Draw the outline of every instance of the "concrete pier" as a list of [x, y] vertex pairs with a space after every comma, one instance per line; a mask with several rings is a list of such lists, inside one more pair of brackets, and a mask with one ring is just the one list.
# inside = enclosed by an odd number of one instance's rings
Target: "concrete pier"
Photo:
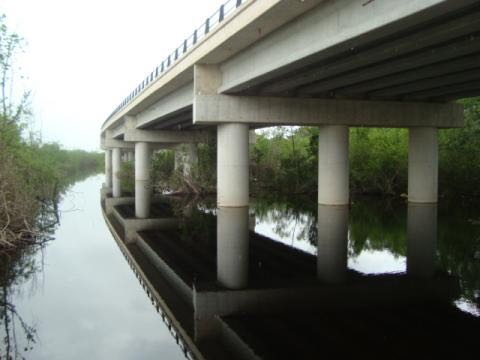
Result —
[[120, 178], [121, 162], [121, 149], [119, 148], [113, 148], [112, 153], [112, 193], [113, 197], [118, 198], [116, 197], [121, 197], [121, 182]]
[[408, 205], [407, 226], [407, 274], [413, 277], [424, 278], [432, 278], [435, 272], [435, 258], [437, 242], [437, 204], [419, 204], [411, 203]]
[[112, 150], [108, 149], [106, 150], [105, 151], [105, 184], [106, 188], [112, 188]]
[[248, 124], [231, 123], [227, 124], [218, 125], [217, 162], [217, 202], [219, 207], [239, 207], [248, 206], [249, 202], [249, 128]]
[[348, 243], [348, 223], [349, 209], [347, 205], [339, 206], [331, 206], [318, 204], [318, 215], [317, 232], [318, 236], [317, 245], [317, 275], [320, 280], [329, 283], [341, 283], [345, 281], [347, 273]]
[[148, 142], [137, 142], [135, 145], [135, 214], [137, 218], [148, 218], [150, 214], [151, 193], [152, 193], [150, 178], [151, 166], [151, 153]]
[[414, 203], [437, 203], [438, 181], [438, 141], [437, 136], [438, 132], [436, 128], [425, 127], [409, 128], [408, 172], [408, 201]]
[[218, 209], [217, 216], [217, 280], [224, 286], [230, 289], [240, 289], [246, 287], [248, 283], [249, 253], [249, 220], [248, 207], [224, 207]]
[[186, 143], [184, 149], [185, 147], [185, 152], [183, 168], [183, 175], [187, 177], [193, 176], [193, 172], [196, 168], [198, 164], [198, 154], [197, 145], [194, 143]]
[[134, 152], [132, 151], [128, 151], [127, 154], [127, 161], [131, 162], [134, 161]]
[[325, 205], [345, 205], [349, 203], [349, 128], [346, 126], [332, 126], [328, 125], [319, 127], [318, 166], [318, 203]]
[[174, 150], [174, 171], [177, 172], [181, 171], [182, 168], [183, 170], [183, 158], [182, 160], [183, 155], [182, 153], [181, 146], [177, 146]]

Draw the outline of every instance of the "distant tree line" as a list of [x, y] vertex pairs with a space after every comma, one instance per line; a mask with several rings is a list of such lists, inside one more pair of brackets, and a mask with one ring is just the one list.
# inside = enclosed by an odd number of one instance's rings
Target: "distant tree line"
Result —
[[44, 230], [45, 224], [39, 225], [38, 218], [39, 212], [51, 208], [55, 208], [59, 196], [69, 185], [77, 177], [86, 173], [97, 172], [103, 168], [103, 155], [99, 153], [76, 150], [64, 150], [56, 143], [44, 143], [28, 129], [28, 121], [31, 115], [29, 103], [29, 93], [15, 87], [14, 78], [14, 57], [21, 50], [23, 41], [18, 35], [9, 31], [5, 23], [5, 16], [0, 16], [0, 253], [16, 248], [18, 244], [38, 241], [39, 236]]

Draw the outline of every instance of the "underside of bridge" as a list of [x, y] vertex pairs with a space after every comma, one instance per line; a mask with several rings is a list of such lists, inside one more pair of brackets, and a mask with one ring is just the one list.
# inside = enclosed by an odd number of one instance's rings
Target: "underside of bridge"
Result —
[[[307, 125], [320, 127], [318, 197], [319, 204], [341, 205], [348, 204], [348, 128], [356, 126], [408, 128], [410, 132], [409, 151], [409, 198], [410, 202], [437, 202], [437, 129], [463, 126], [463, 107], [452, 100], [480, 94], [480, 2], [472, 0], [382, 1], [325, 0], [295, 1], [261, 1], [250, 0], [242, 3], [233, 15], [157, 79], [152, 81], [144, 90], [124, 103], [105, 123], [102, 130], [102, 142], [107, 151], [107, 184], [113, 187], [114, 196], [121, 194], [119, 181], [113, 179], [120, 165], [120, 149], [135, 150], [137, 182], [149, 187], [149, 158], [152, 150], [166, 148], [179, 149], [179, 144], [190, 144], [184, 158], [196, 161], [196, 143], [205, 141], [216, 130], [218, 139], [218, 206], [248, 206], [248, 152], [249, 130], [274, 125]], [[141, 193], [146, 204], [138, 206], [148, 208], [149, 191]], [[148, 210], [139, 210], [143, 217], [148, 217]]]
[[198, 159], [196, 145], [217, 136], [217, 281], [226, 288], [238, 290], [247, 287], [249, 250], [248, 231], [249, 182], [249, 145], [251, 130], [268, 126], [287, 125], [319, 126], [318, 167], [318, 232], [325, 241], [318, 249], [317, 270], [322, 281], [340, 283], [345, 279], [349, 194], [349, 127], [407, 128], [409, 132], [408, 167], [408, 231], [416, 241], [409, 245], [415, 254], [409, 256], [408, 273], [413, 277], [432, 278], [437, 227], [436, 216], [438, 173], [438, 129], [456, 128], [464, 125], [463, 106], [454, 100], [480, 95], [480, 0], [474, 0], [303, 0], [249, 0], [241, 2], [235, 13], [221, 23], [158, 77], [151, 76], [141, 90], [132, 92], [106, 121], [102, 127], [101, 140], [106, 153], [106, 192], [113, 194], [108, 200], [112, 207], [130, 201], [122, 191], [120, 179], [122, 150], [131, 161], [134, 151], [135, 175], [134, 216], [124, 221], [132, 230], [125, 235], [130, 244], [143, 244], [139, 231], [166, 225], [152, 215], [151, 153], [158, 149], [175, 149], [177, 157], [184, 160], [183, 174], [187, 177]]
[[[415, 9], [408, 9], [412, 4], [388, 1], [381, 5], [377, 0], [363, 3], [352, 1], [317, 1], [317, 4], [259, 39], [253, 39], [229, 58], [214, 55], [227, 46], [234, 48], [236, 44], [223, 43], [202, 61], [196, 63], [215, 64], [219, 68], [221, 79], [216, 91], [220, 95], [243, 97], [295, 99], [328, 99], [333, 100], [443, 103], [480, 94], [480, 2], [462, 1], [432, 1]], [[203, 129], [206, 121], [196, 120], [194, 114], [194, 71], [192, 63], [176, 80], [179, 84], [157, 99], [154, 94], [132, 109], [131, 114], [138, 117], [138, 128], [152, 130], [180, 130]], [[271, 126], [270, 122], [261, 124], [260, 120], [250, 120], [250, 127]], [[271, 7], [272, 16], [286, 9]], [[288, 124], [302, 124], [294, 119], [290, 119]], [[121, 131], [115, 138], [122, 139]]]

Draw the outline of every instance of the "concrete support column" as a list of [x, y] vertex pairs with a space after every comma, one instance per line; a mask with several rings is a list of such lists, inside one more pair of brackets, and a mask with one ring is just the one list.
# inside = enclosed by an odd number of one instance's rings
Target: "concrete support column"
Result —
[[248, 206], [249, 202], [249, 128], [248, 124], [243, 124], [232, 123], [226, 124], [218, 125], [217, 136], [218, 136], [217, 147], [217, 200], [218, 206], [231, 207], [239, 207]]
[[346, 281], [347, 271], [348, 247], [348, 217], [349, 211], [348, 206], [331, 206], [318, 204], [318, 215], [317, 232], [318, 236], [317, 245], [317, 275], [320, 280], [329, 283], [340, 283]]
[[137, 142], [135, 145], [135, 216], [138, 218], [148, 218], [150, 214], [151, 192], [150, 174], [151, 170], [151, 151], [147, 142]]
[[105, 151], [105, 186], [108, 188], [112, 188], [112, 150], [108, 149], [106, 150]]
[[118, 198], [116, 197], [121, 197], [121, 182], [120, 178], [121, 162], [121, 149], [119, 148], [113, 148], [112, 153], [112, 189], [113, 197]]
[[230, 289], [238, 289], [246, 287], [248, 283], [249, 257], [249, 224], [248, 207], [220, 207], [217, 213], [217, 280], [224, 286]]
[[182, 160], [183, 154], [180, 146], [176, 146], [174, 150], [174, 171], [177, 172], [182, 168], [183, 164], [183, 158]]
[[425, 278], [432, 278], [435, 272], [435, 259], [437, 239], [437, 204], [419, 204], [411, 203], [408, 205], [407, 224], [407, 274], [414, 277]]
[[414, 203], [437, 203], [438, 181], [438, 138], [437, 140], [438, 130], [435, 128], [425, 127], [409, 128], [408, 174], [408, 201]]
[[319, 130], [318, 163], [318, 203], [325, 205], [345, 205], [349, 203], [349, 128], [346, 126], [328, 126], [321, 126]]
[[187, 177], [191, 176], [193, 171], [196, 167], [198, 163], [198, 152], [196, 143], [186, 143], [186, 148], [183, 167], [183, 175]]

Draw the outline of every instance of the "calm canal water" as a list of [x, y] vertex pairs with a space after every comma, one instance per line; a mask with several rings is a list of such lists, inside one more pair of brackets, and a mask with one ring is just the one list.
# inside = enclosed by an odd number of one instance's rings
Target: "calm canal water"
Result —
[[[183, 353], [124, 258], [109, 230], [102, 215], [99, 193], [104, 176], [93, 176], [74, 185], [65, 195], [59, 206], [60, 222], [47, 245], [18, 259], [11, 259], [8, 268], [3, 263], [2, 269], [8, 276], [2, 275], [3, 298], [0, 319], [0, 359], [15, 358], [15, 350], [19, 354], [18, 358], [41, 359], [184, 359]], [[348, 268], [364, 274], [404, 273], [407, 265], [407, 207], [405, 203], [386, 202], [375, 199], [357, 199], [350, 208], [348, 220]], [[460, 277], [460, 294], [454, 306], [475, 317], [480, 316], [480, 207], [472, 205], [463, 205], [458, 202], [451, 204], [441, 202], [437, 211], [438, 225], [435, 256], [435, 269]], [[315, 198], [298, 197], [286, 199], [266, 197], [254, 200], [250, 209], [250, 225], [258, 233], [313, 255], [317, 253], [317, 222], [318, 210]], [[198, 203], [203, 212], [215, 212], [211, 198]]]

